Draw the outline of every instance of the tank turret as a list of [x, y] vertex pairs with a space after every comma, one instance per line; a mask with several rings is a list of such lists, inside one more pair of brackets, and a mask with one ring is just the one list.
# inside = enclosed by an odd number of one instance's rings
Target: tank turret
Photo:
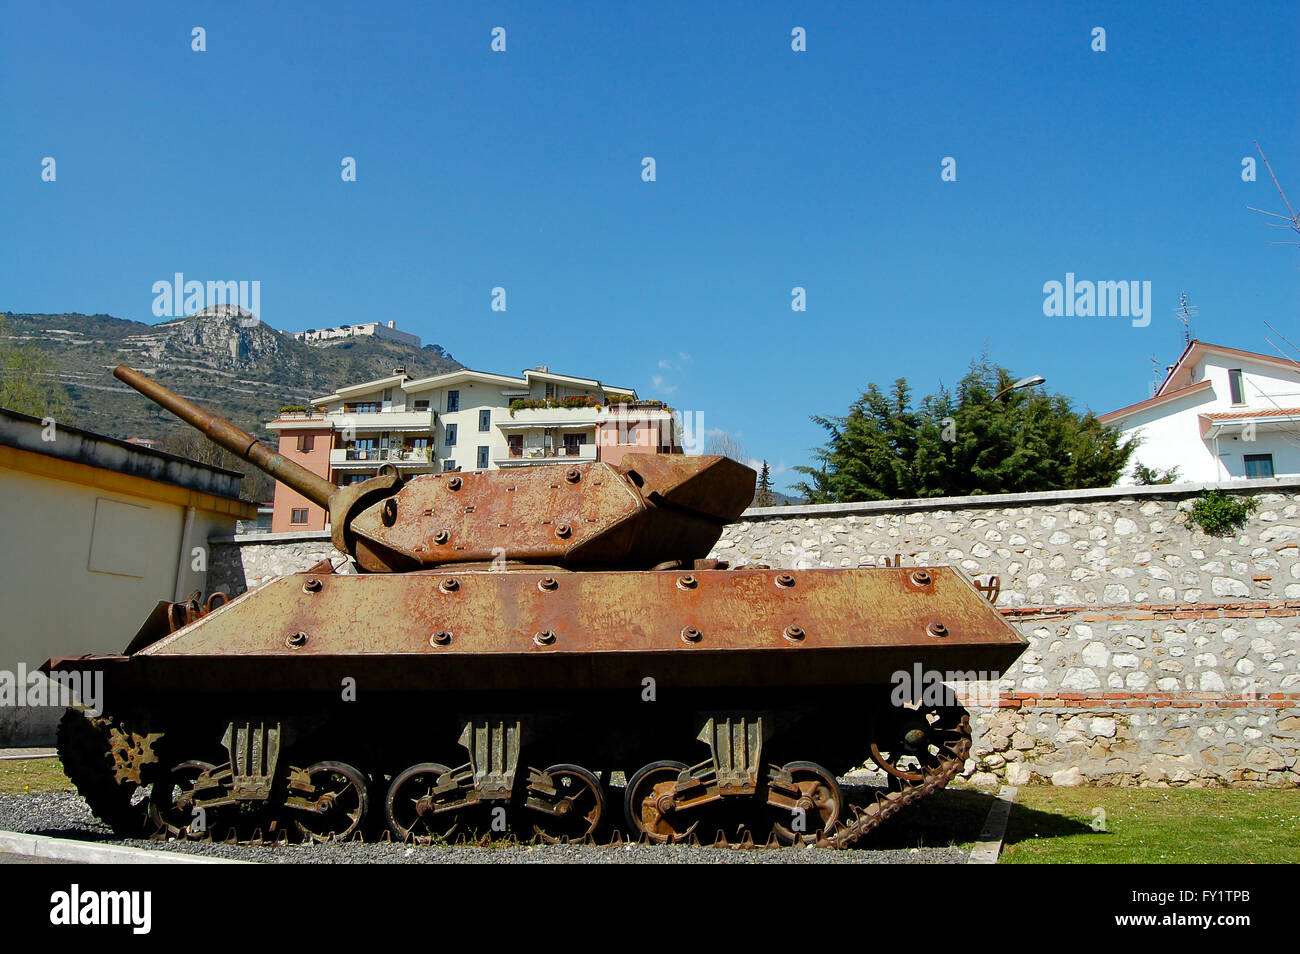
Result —
[[393, 464], [382, 464], [376, 477], [341, 488], [275, 452], [245, 432], [123, 364], [113, 374], [223, 447], [328, 510], [335, 547], [353, 557], [362, 571], [403, 572], [445, 564], [489, 561], [503, 556], [511, 563], [645, 569], [670, 562], [683, 567], [707, 556], [725, 524], [737, 518], [754, 497], [755, 471], [726, 457], [643, 454], [627, 454], [618, 467], [602, 462], [424, 475], [407, 480]]

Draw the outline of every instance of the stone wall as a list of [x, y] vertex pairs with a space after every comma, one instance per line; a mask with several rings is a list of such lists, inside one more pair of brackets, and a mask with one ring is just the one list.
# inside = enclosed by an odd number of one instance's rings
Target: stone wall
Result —
[[[906, 565], [956, 565], [976, 578], [1000, 577], [999, 607], [1028, 639], [1031, 646], [1000, 682], [998, 704], [973, 710], [977, 743], [966, 773], [975, 783], [1049, 781], [1127, 785], [1300, 784], [1300, 481], [1253, 480], [1224, 483], [1222, 489], [1257, 499], [1260, 507], [1237, 535], [1209, 538], [1187, 520], [1191, 503], [1206, 487], [1187, 485], [841, 505], [752, 509], [725, 530], [712, 555], [736, 565], [759, 563], [790, 569], [878, 565], [898, 555]], [[213, 542], [212, 585], [235, 594], [281, 573], [304, 569], [326, 556], [341, 559], [324, 534], [255, 535]]]
[[977, 782], [1049, 780], [1072, 785], [1084, 779], [1107, 784], [1300, 784], [1300, 482], [1253, 480], [1222, 484], [1229, 493], [1254, 497], [1260, 506], [1237, 535], [1210, 538], [1187, 519], [1194, 499], [1206, 488], [1196, 485], [811, 507], [754, 509], [726, 529], [713, 554], [734, 564], [761, 563], [784, 568], [868, 566], [899, 556], [906, 565], [952, 564], [983, 580], [997, 574], [1002, 588], [998, 604], [1031, 644], [1001, 681], [999, 705], [975, 711], [975, 748], [966, 773]]
[[233, 597], [281, 575], [303, 571], [326, 558], [332, 559], [336, 565], [343, 564], [338, 572], [347, 572], [351, 565], [346, 556], [335, 549], [327, 531], [271, 534], [267, 533], [245, 534], [230, 537], [214, 538], [209, 541], [210, 551], [208, 584], [209, 592], [220, 590]]

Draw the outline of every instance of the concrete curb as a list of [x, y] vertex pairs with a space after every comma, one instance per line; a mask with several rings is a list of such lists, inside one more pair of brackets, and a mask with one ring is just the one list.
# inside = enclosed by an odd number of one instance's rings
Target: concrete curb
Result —
[[248, 862], [192, 855], [175, 851], [153, 850], [96, 844], [67, 839], [0, 831], [0, 851], [24, 856], [61, 861], [91, 864], [245, 864]]
[[1010, 813], [1018, 788], [1014, 786], [1004, 785], [1000, 790], [996, 799], [992, 804], [979, 840], [973, 848], [967, 862], [969, 864], [997, 864]]
[[0, 749], [0, 760], [25, 760], [57, 757], [57, 751], [49, 748], [14, 748], [12, 749]]

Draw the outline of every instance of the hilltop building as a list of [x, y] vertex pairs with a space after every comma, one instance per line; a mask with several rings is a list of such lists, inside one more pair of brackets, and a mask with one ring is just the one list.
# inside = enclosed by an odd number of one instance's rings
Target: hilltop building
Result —
[[[517, 377], [463, 369], [419, 379], [410, 378], [403, 368], [395, 368], [392, 376], [351, 386], [312, 401], [312, 408], [286, 408], [266, 428], [280, 434], [279, 453], [341, 486], [373, 476], [381, 463], [392, 462], [408, 475], [456, 470], [491, 469], [600, 460], [616, 463], [628, 452], [682, 453], [681, 443], [672, 411], [660, 402], [639, 400], [634, 389], [607, 387], [598, 380], [559, 374], [538, 366]], [[283, 485], [277, 483], [271, 529], [274, 533], [325, 529], [326, 511]]]
[[337, 339], [368, 336], [408, 345], [417, 349], [421, 347], [421, 340], [419, 336], [397, 330], [393, 319], [385, 322], [373, 321], [320, 329], [310, 329], [306, 331], [291, 333], [292, 337], [305, 343], [315, 343]]
[[[1100, 422], [1118, 426], [1124, 439], [1136, 435], [1141, 441], [1133, 459], [1145, 466], [1163, 470], [1177, 466], [1179, 481], [1212, 482], [1236, 478], [1300, 477], [1300, 365], [1288, 359], [1195, 341], [1191, 341], [1151, 398], [1101, 416]], [[1131, 471], [1122, 478], [1120, 483], [1134, 483]]]

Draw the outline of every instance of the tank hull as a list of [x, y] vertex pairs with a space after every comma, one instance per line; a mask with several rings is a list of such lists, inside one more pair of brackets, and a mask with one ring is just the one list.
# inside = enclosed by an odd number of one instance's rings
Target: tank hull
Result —
[[795, 688], [889, 684], [895, 673], [922, 670], [1000, 674], [1018, 657], [1027, 643], [958, 571], [943, 567], [788, 571], [761, 569], [637, 572], [485, 571], [431, 571], [393, 575], [295, 574], [279, 578], [124, 656], [57, 660], [54, 669], [103, 668], [110, 693], [165, 693], [183, 685], [192, 694], [316, 692], [336, 694], [346, 678], [368, 693], [640, 690], [648, 677], [663, 689]]

